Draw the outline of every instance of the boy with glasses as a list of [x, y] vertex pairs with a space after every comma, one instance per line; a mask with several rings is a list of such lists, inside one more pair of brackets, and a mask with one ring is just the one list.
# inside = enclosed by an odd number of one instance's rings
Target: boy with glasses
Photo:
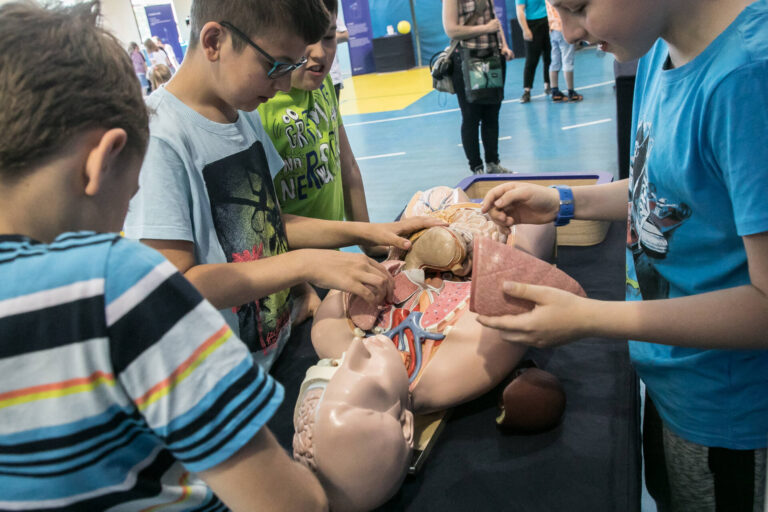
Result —
[[[332, 21], [321, 0], [194, 0], [191, 9], [191, 44], [184, 62], [171, 81], [147, 100], [151, 110], [149, 147], [140, 178], [140, 190], [132, 203], [125, 225], [126, 235], [143, 241], [163, 253], [219, 309], [265, 369], [271, 366], [289, 337], [291, 324], [308, 313], [292, 306], [290, 289], [310, 282], [321, 287], [348, 290], [372, 302], [391, 294], [393, 280], [384, 267], [363, 255], [308, 248], [332, 248], [355, 244], [410, 245], [401, 235], [421, 228], [425, 221], [382, 224], [328, 222], [282, 214], [272, 180], [284, 164], [265, 132], [255, 109], [280, 91], [290, 90], [291, 72], [303, 65], [306, 46], [321, 39]], [[307, 301], [296, 302], [306, 308]]]

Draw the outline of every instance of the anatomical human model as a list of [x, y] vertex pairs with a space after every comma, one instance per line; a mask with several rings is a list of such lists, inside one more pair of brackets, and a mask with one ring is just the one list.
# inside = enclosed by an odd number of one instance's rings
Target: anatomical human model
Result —
[[554, 245], [554, 226], [516, 226], [512, 232], [494, 225], [461, 190], [441, 187], [416, 194], [402, 216], [433, 215], [445, 220], [449, 225], [430, 228], [412, 236], [412, 248], [406, 253], [394, 251], [384, 264], [395, 279], [394, 303], [370, 305], [358, 297], [331, 290], [317, 311], [311, 334], [313, 345], [322, 361], [308, 370], [294, 411], [294, 456], [314, 471], [327, 492], [332, 511], [370, 510], [382, 504], [396, 493], [406, 474], [413, 444], [413, 414], [448, 409], [489, 391], [511, 373], [526, 351], [524, 346], [503, 342], [498, 331], [482, 326], [469, 308], [473, 263], [475, 240], [506, 242], [543, 259], [551, 255]]
[[471, 282], [467, 280], [472, 266], [472, 250], [474, 237], [487, 237], [494, 240], [512, 242], [543, 257], [551, 255], [554, 242], [554, 228], [550, 226], [517, 226], [512, 234], [496, 225], [473, 204], [461, 190], [439, 187], [416, 195], [404, 212], [403, 217], [427, 214], [438, 216], [450, 224], [446, 227], [434, 227], [413, 235], [412, 249], [406, 254], [393, 254], [385, 264], [395, 280], [394, 303], [373, 307], [358, 297], [334, 291], [329, 293], [316, 313], [311, 335], [314, 347], [321, 358], [340, 358], [355, 337], [382, 334], [390, 338], [399, 350], [408, 373], [414, 413], [424, 413], [448, 408], [472, 399], [490, 390], [509, 374], [524, 354], [525, 347], [502, 341], [498, 331], [484, 327], [476, 321], [477, 315], [468, 310]]
[[294, 458], [302, 462], [315, 472], [327, 494], [332, 509], [336, 512], [369, 510], [383, 503], [397, 491], [406, 475], [413, 446], [413, 413], [409, 410], [408, 378], [400, 356], [390, 339], [380, 335], [361, 339], [354, 339], [341, 360], [324, 359], [309, 369], [301, 388], [294, 414]]

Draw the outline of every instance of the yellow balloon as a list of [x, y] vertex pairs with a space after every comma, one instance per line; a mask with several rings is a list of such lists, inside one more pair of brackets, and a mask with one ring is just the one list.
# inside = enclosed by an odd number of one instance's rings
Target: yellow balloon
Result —
[[406, 34], [410, 33], [411, 29], [411, 25], [408, 21], [404, 20], [402, 20], [398, 23], [397, 28], [398, 32], [402, 34]]

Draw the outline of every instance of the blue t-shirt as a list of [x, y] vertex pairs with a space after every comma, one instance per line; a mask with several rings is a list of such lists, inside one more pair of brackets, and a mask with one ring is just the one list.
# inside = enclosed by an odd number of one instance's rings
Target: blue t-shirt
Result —
[[[768, 98], [763, 91], [768, 80], [768, 0], [760, 0], [750, 6], [696, 58], [678, 69], [667, 69], [668, 46], [660, 39], [638, 66], [633, 121], [635, 139], [630, 180], [630, 234], [627, 257], [627, 296], [629, 300], [675, 298], [750, 284], [748, 265], [742, 237], [768, 231], [768, 147], [761, 138], [768, 132]], [[766, 446], [768, 429], [768, 350], [701, 350], [630, 341], [630, 356], [667, 426], [687, 440], [704, 445], [740, 449], [754, 449]]]
[[[258, 112], [239, 112], [237, 122], [224, 124], [209, 120], [189, 107], [165, 89], [159, 89], [150, 96], [147, 103], [152, 113], [150, 120], [150, 142], [139, 177], [140, 189], [131, 202], [124, 228], [127, 237], [139, 239], [181, 240], [194, 242], [196, 264], [244, 262], [281, 254], [289, 250], [273, 180], [284, 164], [263, 128]], [[268, 370], [290, 337], [291, 293], [286, 289], [238, 307], [221, 311], [235, 332], [251, 349], [258, 363]]]
[[167, 506], [173, 510], [222, 510], [226, 508], [195, 474], [221, 464], [244, 446], [268, 421], [283, 400], [283, 388], [254, 363], [249, 350], [233, 333], [221, 315], [156, 251], [114, 234], [66, 233], [47, 245], [22, 236], [0, 236], [0, 366], [0, 510], [153, 510]]
[[525, 5], [525, 15], [527, 20], [537, 20], [542, 18], [547, 19], [547, 13], [545, 0], [515, 0], [516, 5]]

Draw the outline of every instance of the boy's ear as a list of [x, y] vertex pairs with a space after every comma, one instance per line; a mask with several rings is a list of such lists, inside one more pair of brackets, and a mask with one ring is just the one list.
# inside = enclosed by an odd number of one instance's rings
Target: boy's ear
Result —
[[207, 59], [210, 61], [218, 60], [223, 40], [225, 36], [225, 32], [220, 24], [215, 22], [207, 22], [202, 28], [200, 34], [200, 46]]
[[121, 128], [115, 128], [106, 131], [97, 140], [95, 145], [91, 146], [86, 158], [84, 171], [85, 189], [85, 194], [89, 196], [95, 196], [100, 190], [106, 173], [113, 169], [120, 154], [125, 147], [127, 140], [127, 134], [125, 130]]

